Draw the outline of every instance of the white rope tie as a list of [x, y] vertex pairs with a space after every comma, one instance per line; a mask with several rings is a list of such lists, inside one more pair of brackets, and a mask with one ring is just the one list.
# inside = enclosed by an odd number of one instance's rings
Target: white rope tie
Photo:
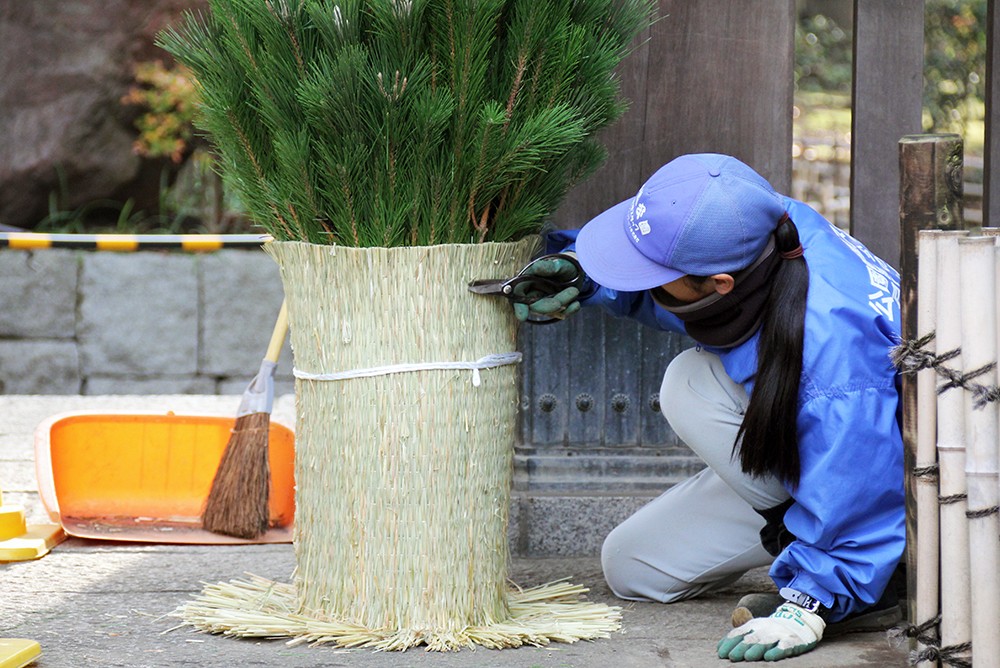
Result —
[[293, 368], [293, 374], [297, 379], [320, 381], [335, 381], [425, 370], [447, 370], [452, 369], [469, 370], [473, 372], [473, 385], [478, 388], [481, 383], [479, 370], [518, 363], [522, 360], [522, 353], [518, 352], [488, 355], [474, 362], [446, 362], [412, 363], [390, 365], [360, 369], [343, 372], [324, 374], [315, 374], [303, 371], [297, 368]]

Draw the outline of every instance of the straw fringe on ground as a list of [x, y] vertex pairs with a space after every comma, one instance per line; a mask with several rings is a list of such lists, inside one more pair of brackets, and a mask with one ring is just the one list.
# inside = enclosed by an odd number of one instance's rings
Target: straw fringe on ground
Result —
[[453, 651], [476, 645], [497, 649], [527, 645], [542, 646], [554, 641], [569, 643], [606, 637], [620, 628], [620, 608], [582, 600], [586, 588], [559, 581], [524, 590], [507, 591], [507, 604], [511, 615], [506, 620], [444, 632], [389, 628], [371, 629], [334, 619], [318, 611], [299, 612], [298, 596], [294, 585], [274, 582], [251, 574], [248, 578], [207, 586], [198, 598], [184, 605], [172, 614], [200, 631], [244, 638], [290, 638], [288, 645], [307, 643], [314, 645], [332, 644], [342, 647], [397, 651], [421, 645], [435, 651]]

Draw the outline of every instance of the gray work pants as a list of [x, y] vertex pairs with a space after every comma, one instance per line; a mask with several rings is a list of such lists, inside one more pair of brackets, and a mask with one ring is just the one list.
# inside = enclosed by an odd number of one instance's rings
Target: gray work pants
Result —
[[775, 478], [756, 479], [741, 472], [738, 459], [732, 458], [733, 446], [748, 400], [744, 388], [730, 379], [717, 355], [691, 348], [677, 356], [665, 372], [660, 398], [662, 411], [677, 435], [709, 465], [705, 470], [671, 488], [631, 516], [608, 535], [602, 549], [602, 563], [606, 579], [615, 594], [624, 599], [675, 602], [733, 582], [749, 569], [770, 564], [773, 559], [761, 545], [759, 533], [765, 522], [753, 509], [769, 509], [789, 499], [788, 493]]

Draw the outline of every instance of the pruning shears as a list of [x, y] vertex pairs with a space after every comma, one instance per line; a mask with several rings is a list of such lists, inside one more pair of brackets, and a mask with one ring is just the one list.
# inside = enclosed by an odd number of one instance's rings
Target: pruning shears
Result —
[[[468, 286], [469, 291], [479, 294], [506, 297], [510, 302], [529, 305], [541, 299], [555, 295], [572, 286], [582, 291], [586, 277], [578, 261], [571, 255], [559, 253], [540, 257], [526, 265], [515, 277], [507, 279], [485, 279], [472, 281]], [[543, 260], [550, 261], [555, 259], [563, 259], [573, 264], [576, 269], [575, 277], [568, 281], [560, 280], [532, 273], [532, 266]], [[531, 314], [526, 322], [533, 324], [548, 324], [560, 321], [560, 318], [552, 318]]]

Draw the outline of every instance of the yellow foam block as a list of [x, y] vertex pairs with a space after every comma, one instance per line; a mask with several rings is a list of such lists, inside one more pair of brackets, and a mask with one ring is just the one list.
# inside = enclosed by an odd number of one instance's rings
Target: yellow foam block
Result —
[[[50, 549], [64, 540], [66, 536], [59, 524], [27, 524], [25, 533], [20, 536], [0, 541], [0, 562], [9, 561], [21, 561], [39, 558], [47, 553]], [[4, 664], [0, 663], [0, 668], [5, 668]]]
[[0, 505], [0, 541], [17, 537], [25, 533], [26, 529], [24, 511], [22, 506], [9, 504], [5, 505]]
[[41, 653], [41, 649], [39, 643], [33, 640], [17, 639], [0, 639], [0, 668], [22, 668], [33, 662]]

